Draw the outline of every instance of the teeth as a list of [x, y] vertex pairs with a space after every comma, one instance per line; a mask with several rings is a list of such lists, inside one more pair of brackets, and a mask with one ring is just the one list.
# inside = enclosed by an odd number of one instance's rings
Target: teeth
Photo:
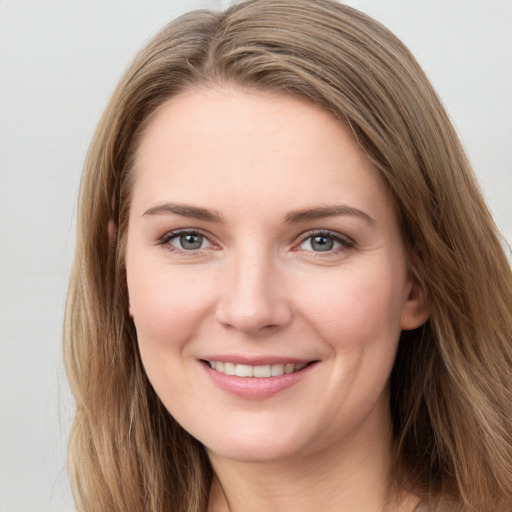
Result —
[[267, 365], [263, 366], [254, 366], [253, 369], [253, 376], [259, 378], [264, 378], [271, 377], [272, 375], [272, 369], [271, 365]]
[[304, 368], [308, 363], [293, 364], [289, 363], [285, 365], [281, 364], [254, 366], [242, 364], [236, 364], [227, 362], [215, 361], [208, 361], [211, 368], [227, 375], [235, 375], [241, 377], [249, 377], [264, 378], [281, 376], [284, 374], [291, 374]]
[[283, 375], [284, 371], [284, 365], [280, 364], [276, 364], [271, 366], [271, 376], [279, 376]]
[[223, 364], [224, 368], [223, 373], [225, 373], [227, 375], [235, 375], [236, 373], [236, 365], [232, 363], [227, 363], [227, 362]]
[[235, 375], [241, 377], [253, 377], [253, 369], [254, 367], [248, 365], [238, 364], [236, 366]]

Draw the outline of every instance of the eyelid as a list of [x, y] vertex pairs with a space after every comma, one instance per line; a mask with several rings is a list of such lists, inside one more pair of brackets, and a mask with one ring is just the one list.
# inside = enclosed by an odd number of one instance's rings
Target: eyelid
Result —
[[[205, 250], [217, 250], [221, 248], [220, 244], [215, 241], [215, 237], [209, 233], [199, 228], [182, 228], [174, 230], [170, 230], [156, 240], [156, 244], [164, 246], [171, 251], [191, 255], [197, 254]], [[350, 237], [341, 233], [327, 229], [311, 229], [299, 235], [298, 240], [294, 245], [292, 250], [296, 251], [300, 251], [300, 245], [310, 238], [317, 236], [325, 236], [333, 239], [341, 245], [341, 247], [326, 251], [323, 255], [321, 251], [304, 250], [304, 251], [313, 253], [317, 256], [328, 256], [352, 248], [356, 246], [356, 242]], [[168, 243], [173, 239], [184, 234], [199, 235], [203, 237], [209, 242], [210, 246], [204, 249], [190, 250], [180, 249]]]
[[[181, 229], [172, 230], [167, 232], [162, 236], [157, 239], [156, 244], [164, 246], [170, 251], [190, 255], [197, 254], [205, 250], [217, 249], [220, 248], [220, 244], [212, 239], [215, 237], [201, 229], [195, 228], [179, 228]], [[179, 236], [184, 234], [199, 235], [206, 239], [210, 245], [209, 247], [195, 250], [187, 250], [181, 249], [169, 243], [172, 240]]]
[[[332, 254], [337, 252], [341, 250], [341, 251], [355, 247], [356, 243], [352, 238], [348, 236], [338, 232], [325, 229], [312, 229], [300, 235], [298, 243], [294, 245], [294, 250], [301, 250], [300, 245], [310, 238], [317, 236], [323, 236], [328, 237], [333, 239], [341, 244], [341, 248], [334, 249], [329, 251], [325, 251], [324, 255]], [[307, 251], [309, 252], [313, 252], [317, 255], [322, 255], [322, 251]]]

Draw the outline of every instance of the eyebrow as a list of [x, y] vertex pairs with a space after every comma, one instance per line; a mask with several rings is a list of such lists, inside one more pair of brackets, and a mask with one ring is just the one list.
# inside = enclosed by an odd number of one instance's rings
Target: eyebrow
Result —
[[[292, 224], [296, 224], [325, 218], [345, 215], [358, 217], [364, 220], [373, 227], [377, 222], [368, 214], [356, 208], [345, 205], [333, 205], [329, 206], [315, 207], [296, 210], [287, 213], [284, 218], [285, 223]], [[204, 221], [218, 223], [222, 223], [223, 219], [218, 213], [207, 209], [190, 205], [173, 203], [164, 203], [148, 209], [144, 212], [142, 216], [151, 215], [168, 214], [172, 214]]]
[[142, 216], [150, 215], [169, 214], [167, 213], [209, 222], [222, 223], [222, 217], [216, 212], [211, 211], [207, 209], [184, 204], [170, 203], [164, 203], [148, 209], [144, 212]]
[[287, 213], [284, 219], [286, 223], [293, 224], [301, 223], [336, 216], [345, 216], [345, 215], [357, 217], [362, 219], [372, 226], [376, 224], [376, 220], [366, 213], [356, 208], [345, 205], [333, 205], [329, 206], [316, 207], [296, 210]]

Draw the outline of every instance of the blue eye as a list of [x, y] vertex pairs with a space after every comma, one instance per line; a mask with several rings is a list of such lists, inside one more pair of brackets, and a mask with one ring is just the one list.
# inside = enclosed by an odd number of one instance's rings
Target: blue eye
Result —
[[165, 241], [167, 243], [173, 247], [179, 250], [186, 251], [194, 251], [204, 249], [212, 245], [211, 244], [206, 237], [199, 233], [195, 232], [181, 232], [177, 233], [170, 233]]
[[330, 233], [315, 233], [303, 239], [299, 247], [302, 250], [317, 252], [324, 252], [335, 251], [341, 248], [346, 248], [351, 247], [354, 245], [352, 241], [341, 236], [337, 236]]

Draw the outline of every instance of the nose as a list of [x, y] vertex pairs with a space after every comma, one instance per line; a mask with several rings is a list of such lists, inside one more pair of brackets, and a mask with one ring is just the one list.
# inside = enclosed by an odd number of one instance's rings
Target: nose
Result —
[[245, 251], [245, 253], [233, 257], [228, 266], [222, 288], [221, 297], [217, 306], [216, 317], [218, 322], [227, 327], [252, 336], [279, 329], [289, 324], [292, 318], [291, 298], [287, 296], [283, 270], [279, 271], [276, 265], [271, 262], [269, 257], [264, 254], [258, 254], [254, 251]]

